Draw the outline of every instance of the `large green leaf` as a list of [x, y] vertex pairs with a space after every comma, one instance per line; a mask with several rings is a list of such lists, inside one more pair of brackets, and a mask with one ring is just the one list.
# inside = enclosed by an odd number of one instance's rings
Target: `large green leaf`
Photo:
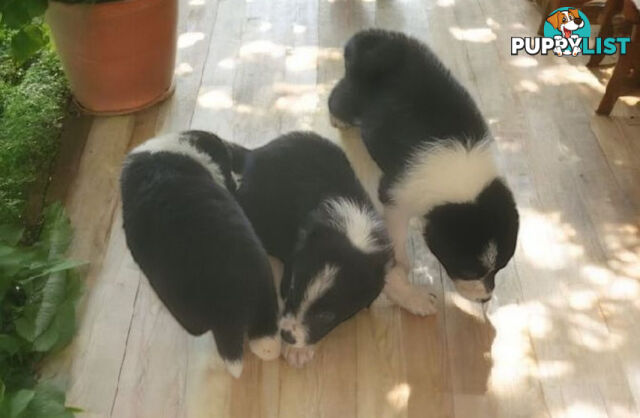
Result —
[[73, 337], [76, 328], [75, 315], [75, 300], [69, 300], [59, 306], [53, 321], [50, 325], [34, 342], [34, 350], [44, 352], [56, 350], [67, 345]]
[[4, 353], [11, 355], [15, 354], [19, 349], [19, 341], [14, 337], [10, 335], [4, 334], [0, 334], [0, 354]]
[[22, 0], [13, 0], [7, 2], [2, 9], [2, 24], [11, 29], [18, 29], [31, 22], [31, 17], [28, 12], [26, 2]]
[[[61, 205], [57, 204], [49, 207], [45, 212], [45, 220], [39, 245], [42, 255], [49, 259], [38, 264], [37, 271], [26, 280], [36, 279], [45, 281], [40, 292], [40, 298], [29, 306], [25, 308], [23, 316], [16, 321], [16, 330], [20, 336], [34, 343], [34, 350], [39, 351], [47, 351], [55, 346], [59, 346], [61, 340], [68, 341], [69, 330], [73, 330], [75, 326], [73, 309], [70, 313], [67, 308], [59, 312], [63, 303], [69, 299], [70, 285], [71, 276], [65, 274], [70, 270], [82, 264], [71, 260], [60, 259], [68, 247], [71, 237], [71, 229], [69, 221]], [[71, 323], [66, 322], [71, 318]]]
[[3, 331], [0, 335], [0, 417], [23, 418], [72, 418], [77, 409], [65, 407], [64, 393], [52, 386], [37, 383], [37, 377], [34, 373], [35, 366], [45, 354], [63, 348], [72, 338], [76, 328], [75, 304], [81, 293], [82, 281], [74, 269], [81, 263], [63, 258], [71, 238], [70, 225], [60, 205], [47, 209], [39, 242], [29, 247], [19, 245], [19, 230], [12, 228], [0, 229], [0, 316]]
[[0, 225], [0, 241], [13, 246], [17, 245], [21, 239], [23, 235], [24, 231], [24, 227], [17, 225]]
[[21, 63], [28, 59], [46, 45], [47, 41], [45, 33], [41, 27], [33, 24], [24, 25], [12, 38], [11, 43], [11, 51], [15, 60]]
[[58, 308], [65, 299], [66, 279], [64, 273], [56, 273], [47, 277], [45, 284], [42, 290], [42, 295], [39, 301], [26, 308], [24, 315], [16, 321], [16, 330], [20, 336], [32, 342], [36, 340], [49, 326], [55, 317]]
[[24, 389], [18, 391], [10, 396], [9, 401], [9, 418], [15, 418], [20, 417], [27, 408], [32, 400], [34, 399], [36, 392], [33, 390]]
[[25, 411], [24, 418], [73, 418], [73, 413], [71, 409], [65, 407], [65, 393], [49, 383], [39, 383], [35, 389], [35, 395]]
[[64, 271], [73, 269], [86, 264], [86, 262], [76, 261], [78, 260], [61, 259], [63, 260], [56, 261], [52, 263], [47, 267], [43, 270], [27, 278], [27, 280], [31, 280], [40, 277]]
[[31, 18], [39, 17], [43, 15], [46, 10], [48, 6], [48, 0], [23, 0], [25, 3], [25, 7], [29, 14]]
[[56, 257], [62, 255], [68, 248], [72, 235], [72, 229], [68, 218], [65, 213], [63, 206], [59, 202], [51, 205], [45, 210], [44, 217], [44, 224], [41, 236], [41, 244], [49, 251], [52, 256]]

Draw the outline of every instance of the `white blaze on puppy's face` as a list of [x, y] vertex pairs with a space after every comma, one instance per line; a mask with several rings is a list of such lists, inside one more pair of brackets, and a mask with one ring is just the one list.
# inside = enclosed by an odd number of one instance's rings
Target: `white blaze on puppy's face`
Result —
[[[310, 280], [299, 305], [296, 310], [285, 314], [280, 321], [280, 331], [289, 332], [295, 341], [292, 345], [296, 347], [304, 347], [307, 343], [309, 331], [304, 322], [307, 312], [312, 304], [324, 295], [333, 284], [339, 269], [335, 266], [327, 264], [319, 273]], [[295, 281], [295, 276], [291, 279]]]
[[480, 260], [483, 266], [490, 270], [495, 268], [497, 255], [498, 255], [498, 251], [496, 243], [492, 241], [488, 245], [485, 251], [482, 255]]

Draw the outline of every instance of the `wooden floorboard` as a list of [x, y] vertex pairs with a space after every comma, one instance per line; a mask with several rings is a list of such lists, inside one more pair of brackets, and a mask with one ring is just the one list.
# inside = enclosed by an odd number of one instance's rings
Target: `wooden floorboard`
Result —
[[[165, 103], [135, 115], [83, 120], [74, 139], [79, 145], [59, 171], [68, 186], [52, 187], [53, 196], [64, 200], [76, 231], [71, 255], [91, 262], [87, 275], [87, 291], [80, 308], [79, 331], [72, 345], [45, 366], [44, 374], [68, 386], [68, 402], [93, 417], [254, 417], [259, 418], [298, 417], [631, 417], [640, 415], [640, 252], [640, 110], [628, 100], [620, 100], [610, 118], [593, 115], [604, 88], [600, 76], [584, 68], [584, 58], [510, 56], [510, 36], [533, 36], [540, 19], [536, 6], [526, 0], [406, 0], [402, 1], [310, 0], [181, 0], [175, 95]], [[456, 296], [446, 276], [414, 230], [409, 246], [417, 262], [411, 280], [430, 284], [438, 297], [439, 313], [436, 317], [418, 318], [392, 307], [374, 306], [338, 327], [320, 345], [315, 358], [305, 369], [293, 369], [281, 361], [260, 362], [247, 350], [242, 378], [235, 380], [226, 373], [210, 336], [189, 337], [167, 313], [131, 259], [124, 240], [117, 181], [123, 157], [130, 148], [156, 134], [190, 128], [212, 130], [224, 138], [254, 148], [291, 129], [311, 129], [340, 143], [340, 136], [329, 124], [326, 102], [331, 88], [343, 73], [342, 45], [356, 30], [372, 26], [405, 31], [428, 43], [476, 98], [494, 133], [499, 164], [515, 193], [521, 212], [521, 233], [515, 258], [500, 275], [495, 298], [486, 311]]]

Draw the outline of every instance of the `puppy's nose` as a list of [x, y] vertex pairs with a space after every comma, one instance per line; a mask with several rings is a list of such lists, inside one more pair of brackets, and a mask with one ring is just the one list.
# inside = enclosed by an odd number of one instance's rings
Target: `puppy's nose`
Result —
[[284, 330], [281, 330], [281, 334], [282, 340], [286, 342], [287, 343], [292, 345], [296, 343], [296, 340], [294, 336], [291, 331], [282, 329]]
[[582, 23], [583, 19], [581, 18], [576, 18], [575, 17], [574, 22], [579, 25]]

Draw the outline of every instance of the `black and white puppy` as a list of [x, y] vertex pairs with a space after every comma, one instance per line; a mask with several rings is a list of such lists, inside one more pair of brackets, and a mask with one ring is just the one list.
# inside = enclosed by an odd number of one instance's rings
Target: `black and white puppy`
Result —
[[356, 125], [360, 127], [362, 139], [370, 155], [383, 172], [378, 192], [384, 206], [385, 218], [394, 247], [396, 259], [408, 269], [410, 265], [406, 252], [407, 225], [410, 218], [420, 218], [423, 222], [423, 236], [430, 249], [447, 271], [460, 294], [472, 300], [484, 302], [491, 298], [496, 273], [508, 263], [515, 250], [519, 219], [513, 196], [497, 169], [490, 147], [492, 136], [485, 121], [471, 96], [424, 44], [401, 33], [378, 30], [368, 30], [357, 33], [349, 40], [344, 51], [345, 75], [334, 88], [329, 99], [329, 109], [335, 126]]
[[241, 375], [244, 338], [248, 336], [251, 350], [261, 358], [267, 360], [277, 358], [280, 353], [280, 340], [278, 332], [278, 302], [270, 266], [266, 253], [244, 213], [230, 192], [236, 189], [231, 175], [232, 163], [231, 152], [226, 143], [213, 134], [196, 130], [151, 139], [134, 149], [126, 158], [121, 177], [124, 228], [128, 246], [135, 260], [164, 304], [181, 325], [191, 334], [199, 335], [212, 330], [219, 353], [231, 374], [236, 377]]
[[382, 219], [376, 212], [366, 193], [359, 183], [342, 150], [336, 145], [312, 133], [295, 132], [283, 136], [246, 154], [242, 183], [237, 194], [237, 198], [251, 222], [269, 254], [284, 263], [284, 273], [280, 287], [284, 307], [280, 323], [284, 357], [291, 365], [299, 367], [312, 358], [315, 344], [339, 324], [371, 304], [383, 288], [386, 271], [393, 258], [391, 247]]

